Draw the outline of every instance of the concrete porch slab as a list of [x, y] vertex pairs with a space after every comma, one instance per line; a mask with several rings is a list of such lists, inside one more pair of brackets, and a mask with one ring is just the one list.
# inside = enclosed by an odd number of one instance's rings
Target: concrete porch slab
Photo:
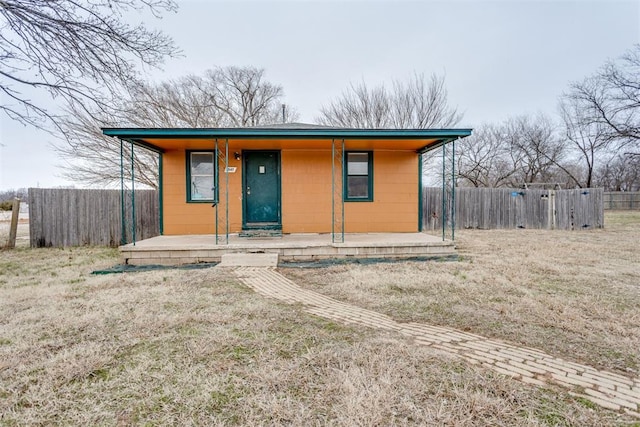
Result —
[[203, 262], [220, 262], [224, 254], [242, 253], [277, 254], [281, 261], [309, 261], [333, 258], [393, 258], [440, 257], [456, 255], [454, 243], [434, 236], [422, 233], [345, 233], [344, 243], [333, 243], [331, 234], [286, 234], [281, 237], [259, 238], [240, 237], [236, 234], [230, 235], [228, 244], [216, 244], [215, 235], [188, 235], [158, 236], [120, 247], [121, 254], [125, 263], [138, 265], [151, 264], [172, 265]]
[[229, 253], [221, 255], [221, 262], [219, 265], [222, 267], [235, 267], [239, 266], [244, 267], [277, 267], [279, 255], [275, 253], [266, 253], [262, 254], [258, 253]]

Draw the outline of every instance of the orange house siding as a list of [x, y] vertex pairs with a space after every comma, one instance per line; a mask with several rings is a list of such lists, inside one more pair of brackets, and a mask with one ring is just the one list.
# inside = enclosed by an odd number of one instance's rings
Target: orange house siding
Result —
[[418, 232], [418, 155], [414, 152], [386, 151], [374, 151], [374, 202], [345, 202], [345, 232]]
[[[374, 202], [345, 202], [345, 232], [418, 232], [418, 155], [413, 151], [392, 151], [376, 150], [374, 154]], [[308, 150], [282, 149], [281, 154], [281, 189], [282, 229], [284, 233], [331, 232], [331, 189], [331, 150]], [[210, 203], [186, 203], [186, 162], [184, 150], [168, 150], [163, 155], [163, 208], [164, 234], [170, 235], [189, 234], [211, 234], [215, 232], [215, 210]], [[242, 164], [231, 156], [230, 165], [237, 168], [236, 173], [229, 173], [229, 218], [230, 232], [239, 232], [242, 228]], [[224, 197], [225, 173], [220, 173], [220, 208], [224, 210]]]
[[[187, 203], [186, 184], [186, 163], [185, 150], [170, 150], [163, 153], [163, 211], [164, 235], [199, 234], [215, 234], [215, 209], [210, 202], [204, 203]], [[241, 162], [239, 161], [231, 165], [237, 167], [237, 171], [229, 176], [229, 224], [231, 232], [238, 232], [242, 226]], [[224, 194], [225, 176], [221, 172], [220, 177], [221, 204], [224, 203]]]

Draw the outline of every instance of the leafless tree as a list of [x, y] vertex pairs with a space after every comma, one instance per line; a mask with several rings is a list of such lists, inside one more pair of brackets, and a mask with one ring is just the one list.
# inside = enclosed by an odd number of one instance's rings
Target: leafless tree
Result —
[[428, 79], [422, 74], [416, 74], [406, 82], [394, 81], [390, 91], [383, 85], [370, 88], [364, 83], [357, 85], [351, 84], [347, 90], [337, 99], [320, 109], [320, 116], [315, 120], [321, 124], [335, 126], [355, 128], [444, 128], [453, 126], [459, 122], [461, 117], [456, 108], [449, 106], [448, 102], [444, 76], [431, 75]]
[[[72, 104], [67, 108], [68, 115], [59, 123], [64, 133], [53, 146], [62, 161], [59, 165], [62, 169], [62, 175], [73, 181], [86, 186], [110, 187], [119, 185], [122, 171], [127, 186], [131, 178], [131, 146], [127, 143], [123, 143], [124, 166], [121, 171], [121, 164], [120, 140], [102, 135], [100, 127], [108, 127], [114, 125], [115, 116], [98, 113], [87, 113], [85, 109]], [[148, 150], [138, 148], [133, 150], [134, 177], [137, 185], [142, 184], [151, 188], [158, 188], [158, 158], [156, 154]], [[122, 120], [126, 119], [128, 110], [123, 110], [120, 114]]]
[[640, 156], [636, 156], [627, 154], [618, 154], [611, 159], [603, 166], [599, 168], [596, 174], [596, 183], [608, 191], [640, 191]]
[[489, 124], [485, 124], [474, 130], [474, 134], [460, 141], [457, 146], [457, 170], [461, 185], [470, 185], [476, 187], [499, 187], [508, 185], [512, 178], [519, 170], [519, 159], [514, 156], [505, 141], [502, 127]]
[[[97, 111], [87, 112], [76, 104], [70, 104], [65, 119], [61, 121], [62, 136], [54, 145], [55, 150], [63, 160], [63, 173], [67, 178], [90, 186], [118, 184], [120, 175], [120, 142], [102, 134], [99, 127], [230, 127], [262, 125], [282, 122], [282, 87], [265, 80], [264, 70], [253, 67], [227, 67], [210, 70], [203, 76], [191, 75], [157, 84], [139, 83], [132, 85], [115, 101], [111, 113]], [[142, 149], [134, 149], [135, 178], [138, 182], [151, 187], [157, 187], [157, 156]], [[289, 106], [285, 111], [285, 119], [288, 123], [297, 119], [297, 113]], [[125, 178], [130, 179], [130, 168], [124, 168]], [[128, 163], [130, 154], [126, 150], [125, 154]]]
[[162, 82], [158, 84], [142, 83], [130, 87], [123, 97], [117, 110], [123, 112], [113, 124], [135, 127], [211, 127], [218, 126], [223, 120], [223, 113], [214, 108], [206, 92], [201, 89], [205, 84], [202, 77], [192, 75], [181, 78]]
[[636, 45], [616, 61], [609, 61], [593, 75], [586, 78], [582, 81], [572, 84], [569, 91], [563, 97], [576, 104], [580, 105], [582, 125], [594, 123], [601, 126], [602, 136], [632, 148], [636, 153], [640, 153], [640, 45]]
[[264, 79], [265, 70], [254, 67], [219, 67], [207, 72], [200, 87], [210, 101], [214, 109], [222, 114], [219, 126], [235, 127], [254, 126], [294, 121], [297, 117], [297, 113], [290, 107], [285, 109], [286, 116], [283, 121], [280, 101], [284, 95], [282, 86], [274, 84]]
[[615, 140], [611, 140], [607, 125], [601, 122], [591, 120], [582, 100], [569, 96], [564, 96], [559, 105], [560, 113], [564, 126], [561, 138], [567, 143], [573, 154], [574, 161], [582, 166], [580, 175], [575, 174], [571, 168], [558, 164], [561, 169], [574, 180], [577, 185], [582, 188], [587, 188], [593, 186], [594, 175], [597, 165], [597, 161], [607, 154], [607, 150], [612, 147]]
[[518, 160], [513, 164], [517, 164], [518, 169], [515, 174], [511, 176], [510, 186], [520, 186], [524, 184], [544, 182], [548, 183], [557, 180], [557, 166], [563, 159], [566, 151], [557, 135], [555, 126], [549, 118], [542, 113], [535, 116], [522, 115], [507, 120], [503, 127], [505, 141], [509, 149], [511, 157]]
[[60, 118], [45, 107], [44, 97], [61, 99], [84, 108], [86, 113], [99, 112], [108, 104], [103, 97], [137, 78], [140, 65], [157, 66], [166, 56], [177, 53], [173, 41], [159, 31], [147, 29], [143, 24], [129, 25], [123, 21], [123, 15], [133, 10], [149, 10], [157, 16], [162, 12], [175, 10], [177, 5], [171, 0], [0, 0], [0, 93], [4, 94], [0, 109], [9, 117], [23, 123], [42, 127], [49, 121], [57, 124]]
[[463, 139], [458, 146], [458, 174], [464, 184], [480, 187], [519, 187], [524, 184], [559, 181], [558, 167], [565, 155], [565, 150], [558, 137], [553, 122], [547, 117], [539, 113], [537, 116], [520, 116], [511, 118], [498, 125], [486, 124], [475, 130], [473, 136]]
[[15, 198], [20, 198], [24, 202], [28, 202], [28, 190], [25, 188], [19, 188], [17, 189], [12, 189], [0, 190], [0, 202], [9, 201]]

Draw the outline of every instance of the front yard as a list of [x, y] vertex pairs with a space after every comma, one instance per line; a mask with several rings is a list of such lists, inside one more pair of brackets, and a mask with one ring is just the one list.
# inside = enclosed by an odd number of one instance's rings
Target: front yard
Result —
[[[218, 269], [161, 271], [91, 276], [91, 271], [117, 264], [117, 251], [97, 248], [51, 249], [21, 249], [0, 252], [0, 425], [416, 425], [631, 425], [639, 420], [594, 406], [555, 387], [539, 388], [520, 383], [424, 347], [416, 346], [398, 335], [359, 327], [341, 325], [306, 314], [300, 307], [281, 304], [254, 294]], [[640, 215], [607, 216], [607, 230], [582, 232], [460, 231], [460, 262], [404, 263], [281, 270], [301, 285], [333, 297], [388, 314], [396, 320], [446, 325], [543, 349], [551, 354], [638, 377], [640, 338], [640, 269], [639, 265]]]

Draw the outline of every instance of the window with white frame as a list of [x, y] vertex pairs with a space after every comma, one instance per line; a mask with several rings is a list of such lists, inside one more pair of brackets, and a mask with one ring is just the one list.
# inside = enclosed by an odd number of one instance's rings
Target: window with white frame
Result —
[[187, 202], [211, 202], [215, 201], [215, 164], [214, 160], [215, 156], [213, 151], [187, 151]]

